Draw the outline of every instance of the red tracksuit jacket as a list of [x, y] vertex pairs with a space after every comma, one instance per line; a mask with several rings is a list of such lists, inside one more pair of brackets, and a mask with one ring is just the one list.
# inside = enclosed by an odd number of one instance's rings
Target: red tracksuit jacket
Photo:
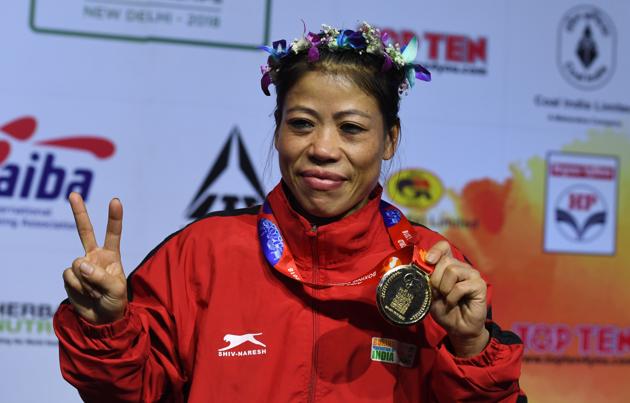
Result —
[[[60, 344], [60, 360], [63, 377], [76, 387], [85, 401], [106, 402], [387, 402], [526, 401], [518, 386], [522, 345], [518, 337], [488, 321], [491, 338], [489, 345], [476, 357], [464, 359], [453, 356], [447, 348], [445, 333], [429, 316], [413, 327], [399, 327], [388, 324], [380, 315], [375, 304], [375, 284], [340, 287], [311, 287], [281, 275], [266, 262], [257, 239], [257, 207], [233, 212], [211, 214], [169, 237], [151, 253], [128, 278], [130, 301], [124, 318], [109, 325], [92, 325], [76, 315], [70, 303], [62, 303], [53, 321]], [[280, 185], [268, 197], [284, 237], [306, 281], [336, 283], [354, 279], [376, 265], [394, 250], [378, 210], [380, 197], [373, 198], [364, 208], [336, 222], [315, 228], [293, 210]], [[423, 227], [416, 227], [419, 246], [427, 250], [442, 237]]]

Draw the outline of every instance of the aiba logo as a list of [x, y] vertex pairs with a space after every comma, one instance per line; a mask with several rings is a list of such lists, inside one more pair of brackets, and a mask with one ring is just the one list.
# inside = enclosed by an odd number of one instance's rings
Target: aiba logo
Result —
[[564, 192], [559, 197], [556, 204], [555, 216], [559, 231], [564, 237], [571, 241], [578, 242], [588, 242], [595, 239], [603, 232], [607, 219], [607, 208], [604, 197], [593, 187], [585, 185], [575, 185], [570, 187]]
[[420, 34], [410, 30], [404, 30], [400, 31], [388, 28], [381, 28], [382, 34], [392, 43], [398, 43], [402, 46], [406, 44], [415, 36], [419, 42], [420, 58], [428, 69], [433, 72], [444, 72], [483, 75], [487, 74], [488, 44], [486, 36], [474, 36], [462, 34], [433, 32], [428, 31]]
[[37, 130], [37, 120], [33, 117], [27, 116], [16, 119], [0, 126], [0, 197], [15, 199], [34, 199], [42, 201], [58, 199], [62, 197], [66, 198], [73, 191], [80, 193], [84, 199], [88, 199], [94, 175], [93, 171], [87, 168], [67, 168], [56, 160], [55, 149], [64, 149], [80, 151], [89, 153], [98, 159], [108, 159], [115, 153], [115, 146], [110, 140], [100, 137], [83, 135], [64, 137], [33, 142], [35, 147], [28, 161], [10, 162], [10, 157], [12, 150], [12, 141], [25, 142], [31, 140]]
[[609, 81], [614, 72], [616, 60], [616, 46], [617, 36], [615, 27], [612, 20], [601, 10], [593, 6], [582, 5], [574, 8], [567, 12], [560, 23], [558, 33], [558, 66], [563, 77], [571, 84], [579, 89], [590, 90], [602, 87]]
[[399, 205], [420, 210], [425, 210], [437, 204], [443, 195], [444, 189], [442, 184], [436, 175], [428, 171], [420, 169], [404, 169], [391, 176], [387, 183], [387, 192], [392, 201]]
[[[238, 127], [234, 127], [230, 133], [218, 156], [189, 206], [186, 215], [192, 219], [197, 219], [214, 210], [231, 210], [242, 207], [247, 207], [261, 203], [265, 196], [263, 189], [257, 176]], [[250, 185], [250, 191], [243, 191], [244, 185], [242, 178]]]

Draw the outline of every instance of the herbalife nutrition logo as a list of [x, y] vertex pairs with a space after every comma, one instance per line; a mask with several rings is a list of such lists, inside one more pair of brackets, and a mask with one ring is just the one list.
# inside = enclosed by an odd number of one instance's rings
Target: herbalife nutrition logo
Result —
[[[192, 219], [197, 219], [214, 210], [231, 210], [242, 207], [248, 207], [260, 203], [264, 198], [264, 192], [247, 151], [238, 127], [234, 127], [230, 133], [218, 156], [189, 206], [186, 215]], [[249, 192], [242, 179], [249, 183]]]
[[44, 303], [22, 302], [12, 302], [0, 301], [0, 345], [43, 345], [56, 346], [57, 344], [53, 331], [52, 320], [55, 309], [52, 305]]

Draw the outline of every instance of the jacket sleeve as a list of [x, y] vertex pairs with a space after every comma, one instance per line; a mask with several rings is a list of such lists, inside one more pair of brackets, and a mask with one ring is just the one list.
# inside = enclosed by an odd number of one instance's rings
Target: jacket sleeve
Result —
[[123, 318], [111, 324], [95, 325], [86, 321], [77, 314], [70, 303], [62, 303], [54, 318], [54, 328], [59, 340], [60, 364], [63, 377], [77, 389], [84, 400], [90, 402], [181, 402], [185, 400], [187, 376], [186, 366], [181, 357], [189, 355], [193, 336], [197, 302], [194, 298], [202, 281], [189, 282], [195, 256], [186, 256], [186, 247], [180, 237], [174, 237], [156, 248], [128, 278], [128, 289], [130, 302]]
[[449, 350], [447, 341], [442, 342], [438, 347], [437, 357], [432, 370], [431, 386], [436, 402], [470, 401], [487, 402], [526, 402], [527, 398], [519, 386], [519, 381], [523, 348], [522, 342], [514, 333], [502, 330], [493, 321], [488, 321], [486, 326], [490, 333], [490, 341], [484, 350], [476, 356], [468, 358], [455, 357]]
[[[431, 388], [434, 400], [438, 402], [470, 401], [483, 402], [516, 402], [520, 403], [528, 401], [525, 394], [520, 388], [519, 381], [523, 351], [523, 344], [519, 337], [512, 332], [503, 330], [492, 320], [491, 302], [492, 298], [492, 286], [488, 284], [487, 294], [488, 310], [486, 324], [490, 337], [488, 344], [483, 351], [474, 357], [464, 358], [454, 356], [451, 352], [446, 332], [434, 322], [432, 328], [438, 330], [433, 332], [433, 340], [437, 341], [437, 356], [432, 369], [431, 382]], [[460, 250], [451, 245], [453, 253], [455, 258], [470, 263]]]

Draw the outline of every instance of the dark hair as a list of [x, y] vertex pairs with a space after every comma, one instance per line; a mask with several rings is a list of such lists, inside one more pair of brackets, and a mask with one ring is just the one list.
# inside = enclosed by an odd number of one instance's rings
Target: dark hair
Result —
[[368, 53], [355, 50], [329, 51], [321, 46], [318, 60], [310, 63], [306, 52], [286, 56], [276, 63], [278, 67], [273, 79], [276, 90], [276, 108], [274, 112], [276, 130], [280, 126], [284, 104], [288, 93], [295, 84], [308, 72], [316, 71], [344, 76], [351, 80], [354, 84], [377, 101], [382, 114], [386, 132], [399, 123], [398, 113], [400, 100], [399, 87], [405, 78], [403, 70], [394, 68], [382, 73], [383, 57]]

